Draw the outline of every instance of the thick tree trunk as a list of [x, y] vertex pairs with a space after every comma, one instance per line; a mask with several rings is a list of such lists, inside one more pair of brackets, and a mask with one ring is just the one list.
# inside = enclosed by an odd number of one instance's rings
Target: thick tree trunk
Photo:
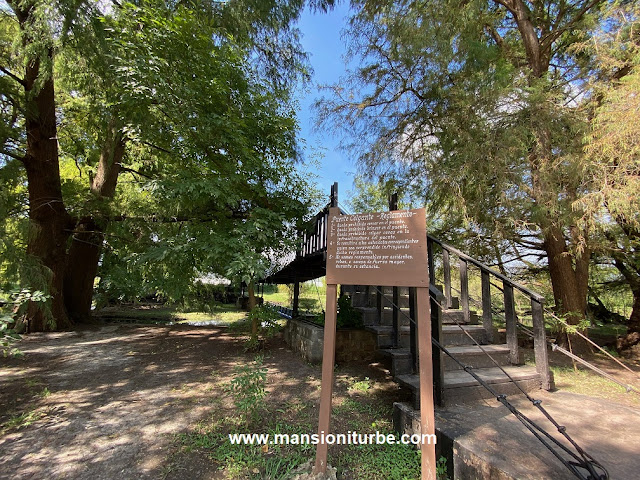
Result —
[[[28, 186], [30, 227], [27, 248], [27, 254], [38, 259], [43, 271], [30, 277], [30, 287], [44, 290], [50, 297], [48, 309], [34, 303], [29, 305], [25, 319], [27, 331], [59, 330], [69, 328], [71, 324], [66, 313], [63, 300], [63, 281], [66, 259], [66, 245], [72, 225], [72, 220], [65, 208], [62, 197], [59, 165], [54, 83], [52, 71], [53, 49], [49, 48], [45, 64], [47, 69], [43, 72], [40, 57], [30, 58], [26, 64], [23, 85], [27, 101], [25, 110], [26, 150], [23, 160], [27, 175]], [[35, 7], [33, 3], [23, 3], [11, 2], [23, 33], [23, 43], [26, 49], [38, 40], [30, 36]]]
[[[544, 246], [547, 255], [552, 286], [556, 306], [560, 314], [564, 315], [568, 324], [577, 325], [585, 318], [587, 302], [588, 284], [589, 252], [585, 251], [579, 257], [570, 253], [562, 230], [569, 226], [555, 224], [548, 214], [542, 213], [537, 217], [537, 222], [543, 232]], [[530, 72], [531, 86], [549, 71], [551, 49], [541, 41], [549, 32], [539, 30], [534, 23], [530, 9], [523, 0], [505, 0], [499, 2], [507, 8], [518, 26]], [[539, 206], [551, 205], [557, 201], [557, 193], [542, 175], [543, 166], [550, 164], [553, 154], [552, 136], [548, 125], [534, 121], [531, 128], [537, 140], [530, 155], [532, 186], [532, 197]], [[591, 352], [589, 344], [574, 333], [561, 337], [561, 343], [570, 347], [575, 352]]]
[[617, 347], [618, 351], [626, 350], [640, 343], [640, 288], [638, 288], [633, 290], [633, 305], [631, 314], [627, 326], [627, 334], [618, 338], [617, 343]]
[[633, 296], [633, 305], [631, 314], [627, 324], [629, 334], [630, 332], [636, 332], [640, 333], [640, 288], [632, 290]]
[[103, 239], [102, 231], [95, 223], [92, 218], [83, 218], [78, 223], [75, 228], [68, 254], [64, 285], [64, 301], [69, 317], [76, 323], [89, 323], [91, 319], [91, 306], [93, 294], [94, 280], [97, 273]]
[[[588, 252], [584, 252], [580, 257], [573, 259], [567, 248], [563, 233], [556, 227], [551, 227], [547, 232], [544, 243], [547, 254], [554, 298], [558, 313], [565, 317], [565, 321], [571, 325], [577, 325], [585, 318], [587, 302], [588, 286], [588, 272], [589, 260]], [[560, 343], [564, 346], [570, 346], [574, 353], [588, 353], [592, 351], [588, 343], [578, 335], [570, 334], [561, 336]], [[580, 332], [585, 334], [584, 329]]]
[[[98, 269], [107, 221], [103, 218], [97, 219], [87, 217], [80, 220], [75, 228], [69, 250], [65, 279], [64, 301], [69, 315], [74, 322], [87, 323], [91, 321], [91, 306], [93, 294], [94, 282]], [[114, 196], [121, 163], [125, 150], [125, 141], [121, 131], [116, 126], [114, 119], [110, 123], [107, 138], [102, 149], [95, 178], [92, 180], [90, 188], [93, 196], [106, 202]]]

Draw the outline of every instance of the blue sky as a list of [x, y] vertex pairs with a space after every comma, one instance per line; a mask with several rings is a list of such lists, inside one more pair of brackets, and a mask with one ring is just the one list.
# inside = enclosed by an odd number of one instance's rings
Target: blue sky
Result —
[[353, 187], [353, 175], [356, 170], [356, 166], [347, 153], [338, 148], [341, 132], [324, 129], [320, 131], [314, 131], [314, 124], [316, 120], [316, 114], [311, 107], [314, 101], [320, 97], [319, 85], [336, 83], [345, 71], [343, 56], [346, 49], [342, 34], [345, 27], [349, 8], [346, 2], [340, 2], [333, 11], [326, 13], [312, 13], [306, 8], [297, 26], [302, 32], [302, 46], [309, 54], [314, 73], [309, 92], [301, 98], [298, 116], [301, 129], [301, 137], [306, 142], [305, 151], [305, 158], [310, 159], [320, 152], [319, 166], [310, 166], [310, 170], [318, 175], [317, 182], [322, 191], [328, 195], [333, 182], [339, 182], [339, 202], [344, 204], [348, 197], [348, 193]]

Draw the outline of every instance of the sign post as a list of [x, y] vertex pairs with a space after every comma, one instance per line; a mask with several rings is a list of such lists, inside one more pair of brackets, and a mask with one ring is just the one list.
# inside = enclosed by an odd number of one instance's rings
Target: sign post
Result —
[[[330, 208], [327, 232], [327, 253], [326, 276], [327, 290], [323, 355], [321, 398], [318, 433], [321, 439], [329, 433], [335, 351], [336, 309], [337, 284], [417, 287], [417, 308], [416, 321], [418, 328], [421, 428], [422, 438], [435, 433], [434, 422], [433, 381], [431, 361], [431, 333], [425, 209], [420, 209], [350, 215], [341, 215], [338, 208]], [[421, 446], [422, 459], [421, 464], [422, 480], [435, 480], [435, 445], [422, 441]], [[315, 473], [326, 473], [327, 459], [327, 443], [321, 442], [317, 446]]]

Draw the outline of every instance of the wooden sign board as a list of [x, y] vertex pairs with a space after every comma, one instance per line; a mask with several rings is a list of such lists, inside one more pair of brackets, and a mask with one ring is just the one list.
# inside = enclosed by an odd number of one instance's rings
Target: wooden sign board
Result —
[[338, 208], [330, 208], [327, 230], [327, 249], [326, 280], [327, 284], [395, 286], [428, 287], [428, 271], [425, 209], [402, 210], [352, 215], [341, 215]]

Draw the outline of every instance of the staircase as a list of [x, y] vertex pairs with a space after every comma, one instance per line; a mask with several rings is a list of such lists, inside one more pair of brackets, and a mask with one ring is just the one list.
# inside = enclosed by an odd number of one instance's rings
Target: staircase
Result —
[[[445, 298], [444, 293], [432, 302], [432, 317], [439, 318], [440, 325], [433, 325], [434, 337], [439, 334], [441, 344], [464, 365], [472, 367], [474, 372], [490, 385], [497, 393], [510, 395], [519, 392], [518, 388], [493, 362], [487, 353], [527, 392], [541, 388], [542, 380], [536, 367], [522, 365], [522, 356], [517, 347], [514, 353], [507, 343], [495, 344], [489, 340], [496, 338], [496, 333], [482, 324], [476, 311], [460, 309], [460, 300], [455, 297]], [[354, 307], [361, 310], [366, 329], [375, 333], [380, 357], [397, 383], [413, 392], [413, 408], [419, 409], [419, 381], [415, 350], [411, 348], [412, 327], [409, 289], [398, 287], [344, 286], [342, 292], [350, 296]], [[435, 364], [440, 359], [440, 366], [434, 367], [435, 399], [440, 406], [463, 403], [492, 398], [491, 393], [483, 387], [455, 361], [438, 351], [434, 345]], [[398, 333], [394, 328], [394, 315], [397, 315]], [[441, 370], [441, 379], [435, 370]], [[449, 308], [441, 309], [439, 305], [444, 305]], [[443, 287], [435, 287], [441, 292]]]

